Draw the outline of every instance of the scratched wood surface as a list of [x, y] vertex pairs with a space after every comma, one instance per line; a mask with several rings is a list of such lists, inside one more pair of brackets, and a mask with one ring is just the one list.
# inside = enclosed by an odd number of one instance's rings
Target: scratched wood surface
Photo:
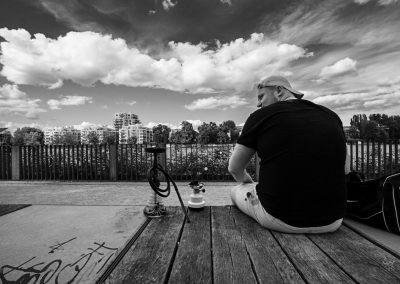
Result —
[[232, 215], [237, 228], [239, 228], [246, 245], [246, 247], [249, 257], [253, 263], [255, 272], [260, 283], [304, 283], [299, 273], [284, 252], [279, 244], [270, 231], [263, 228], [249, 217], [241, 212], [235, 207], [231, 207], [224, 210], [230, 209]]
[[360, 237], [353, 231], [346, 227], [342, 227], [336, 234], [314, 235], [309, 238], [318, 245], [318, 247], [328, 255], [350, 275], [358, 282], [363, 283], [400, 283], [400, 263], [398, 259], [370, 242]]
[[211, 283], [212, 275], [211, 250], [210, 225], [210, 206], [201, 211], [189, 211], [190, 223], [185, 223], [184, 229], [181, 238], [169, 280], [170, 283]]
[[11, 213], [12, 212], [22, 209], [31, 205], [27, 204], [0, 204], [0, 216]]
[[107, 283], [163, 283], [167, 277], [169, 268], [173, 261], [173, 256], [176, 245], [184, 219], [184, 215], [180, 208], [177, 207], [168, 209], [168, 214], [162, 218], [156, 219], [152, 219], [149, 224], [109, 276], [104, 282]]
[[303, 283], [400, 283], [400, 257], [380, 247], [344, 225], [336, 233], [314, 235], [296, 234], [285, 234], [264, 229], [232, 205], [222, 207], [207, 207], [201, 211], [188, 211], [192, 223], [184, 223], [184, 216], [179, 207], [169, 207], [167, 217], [159, 219], [153, 219], [106, 280], [106, 283]]

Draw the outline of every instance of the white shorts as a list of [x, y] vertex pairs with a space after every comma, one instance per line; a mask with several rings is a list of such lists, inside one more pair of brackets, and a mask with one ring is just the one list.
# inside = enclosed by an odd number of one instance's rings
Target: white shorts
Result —
[[258, 198], [255, 187], [256, 187], [256, 183], [248, 183], [244, 184], [241, 184], [232, 188], [231, 193], [231, 198], [233, 203], [243, 212], [254, 219], [262, 226], [269, 229], [282, 232], [289, 233], [321, 233], [334, 232], [341, 226], [343, 219], [339, 219], [328, 225], [317, 227], [308, 227], [304, 228], [296, 227], [289, 225], [278, 219], [269, 214], [264, 208]]

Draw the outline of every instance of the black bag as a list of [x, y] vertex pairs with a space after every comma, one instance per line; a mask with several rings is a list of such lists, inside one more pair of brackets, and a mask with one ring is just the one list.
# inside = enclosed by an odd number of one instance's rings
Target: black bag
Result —
[[400, 171], [394, 174], [385, 176], [378, 179], [368, 181], [364, 181], [363, 177], [358, 172], [352, 172], [347, 175], [347, 211], [346, 215], [366, 224], [386, 230], [393, 233], [400, 234]]

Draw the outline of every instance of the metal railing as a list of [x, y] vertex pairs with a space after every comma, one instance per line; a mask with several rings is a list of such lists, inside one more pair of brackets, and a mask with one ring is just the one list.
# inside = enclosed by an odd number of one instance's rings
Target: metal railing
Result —
[[145, 151], [145, 145], [139, 144], [122, 144], [117, 147], [118, 154], [117, 155], [117, 180], [126, 181], [142, 181], [146, 180], [147, 173], [148, 169], [152, 167], [153, 161], [153, 155]]
[[[59, 180], [78, 181], [101, 180], [140, 181], [146, 181], [147, 170], [152, 166], [152, 155], [145, 152], [145, 145], [137, 144], [129, 145], [52, 145], [30, 146], [0, 146], [0, 180]], [[166, 154], [161, 156], [160, 162], [175, 181], [185, 181], [195, 179], [213, 181], [233, 181], [232, 177], [228, 172], [228, 162], [235, 144], [166, 144]], [[367, 179], [373, 179], [400, 170], [399, 159], [399, 141], [384, 143], [360, 141], [349, 141], [348, 146], [350, 150], [351, 169], [363, 173]], [[253, 158], [247, 169], [251, 176], [256, 180], [256, 159]]]
[[354, 140], [347, 143], [350, 153], [350, 169], [359, 172], [363, 173], [366, 179], [372, 179], [393, 173], [400, 170], [399, 159], [399, 140], [387, 142], [389, 143], [385, 143], [370, 141]]
[[[166, 161], [167, 170], [174, 180], [190, 180], [194, 179], [203, 180], [228, 181], [234, 181], [233, 177], [229, 174], [228, 169], [229, 158], [231, 155], [235, 144], [167, 144]], [[256, 162], [254, 157], [247, 168], [247, 170], [252, 177], [256, 180]]]
[[19, 168], [20, 180], [108, 180], [110, 171], [109, 168], [109, 145], [42, 145], [40, 146], [20, 146], [19, 151]]
[[9, 180], [12, 178], [11, 169], [11, 146], [5, 145], [0, 145], [0, 180]]

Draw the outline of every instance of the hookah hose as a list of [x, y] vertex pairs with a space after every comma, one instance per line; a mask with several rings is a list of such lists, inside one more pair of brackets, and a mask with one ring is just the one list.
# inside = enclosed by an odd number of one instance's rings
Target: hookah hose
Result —
[[[184, 213], [188, 223], [190, 223], [190, 220], [182, 200], [176, 184], [169, 174], [160, 166], [162, 165], [153, 165], [153, 167], [152, 168], [148, 170], [147, 177], [149, 183], [154, 192], [158, 195], [164, 198], [169, 196], [171, 187], [170, 188], [170, 184], [171, 182], [174, 187], [181, 205], [181, 207]], [[164, 176], [167, 183], [167, 184], [166, 188], [160, 188], [159, 185], [159, 181], [154, 179], [157, 175], [157, 171], [160, 171]]]

